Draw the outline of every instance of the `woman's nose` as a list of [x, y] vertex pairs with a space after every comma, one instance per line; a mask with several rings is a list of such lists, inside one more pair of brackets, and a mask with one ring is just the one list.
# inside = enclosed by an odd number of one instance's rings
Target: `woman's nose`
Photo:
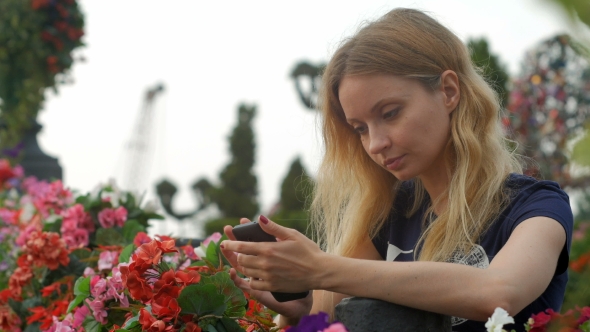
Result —
[[390, 147], [391, 142], [388, 136], [385, 132], [378, 130], [369, 130], [369, 137], [370, 140], [369, 145], [369, 153], [374, 154], [378, 154], [382, 152], [386, 149]]

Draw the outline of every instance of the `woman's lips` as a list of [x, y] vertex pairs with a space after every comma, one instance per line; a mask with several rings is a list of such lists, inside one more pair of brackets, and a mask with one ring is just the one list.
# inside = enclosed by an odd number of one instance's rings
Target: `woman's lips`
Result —
[[386, 168], [393, 171], [399, 169], [402, 161], [405, 156], [406, 155], [402, 155], [402, 156], [394, 158], [389, 158], [385, 160], [383, 164], [384, 164], [385, 168]]

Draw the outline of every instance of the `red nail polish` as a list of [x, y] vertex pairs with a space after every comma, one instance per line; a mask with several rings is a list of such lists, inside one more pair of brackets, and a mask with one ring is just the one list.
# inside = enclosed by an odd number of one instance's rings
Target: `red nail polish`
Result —
[[220, 244], [220, 248], [223, 249], [224, 249], [224, 245], [222, 244]]
[[263, 215], [260, 215], [260, 221], [264, 224], [266, 224], [264, 225], [268, 224], [269, 220]]

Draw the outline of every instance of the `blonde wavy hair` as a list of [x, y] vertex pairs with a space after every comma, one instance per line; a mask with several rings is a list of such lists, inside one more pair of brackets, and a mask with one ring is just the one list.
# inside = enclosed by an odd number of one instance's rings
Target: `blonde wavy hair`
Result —
[[[391, 212], [400, 183], [393, 175], [374, 162], [365, 151], [358, 136], [347, 124], [338, 94], [340, 83], [345, 76], [384, 73], [415, 79], [429, 89], [438, 88], [441, 74], [446, 70], [452, 70], [458, 75], [461, 91], [459, 104], [451, 114], [451, 135], [445, 151], [450, 181], [449, 187], [437, 200], [447, 199], [446, 208], [437, 216], [425, 221], [425, 229], [419, 243], [422, 247], [418, 259], [430, 261], [447, 261], [456, 252], [469, 250], [507, 204], [510, 195], [503, 188], [509, 172], [522, 173], [522, 167], [518, 157], [509, 149], [500, 124], [500, 104], [497, 95], [480, 74], [471, 61], [469, 51], [457, 36], [425, 13], [411, 9], [395, 9], [359, 30], [355, 35], [344, 41], [334, 54], [324, 72], [320, 99], [325, 154], [318, 171], [310, 214], [318, 242], [326, 251], [350, 257], [360, 245], [377, 234]], [[416, 212], [428, 196], [419, 179], [414, 179], [414, 205], [408, 208], [408, 216]], [[431, 217], [436, 201], [430, 205], [427, 215]]]

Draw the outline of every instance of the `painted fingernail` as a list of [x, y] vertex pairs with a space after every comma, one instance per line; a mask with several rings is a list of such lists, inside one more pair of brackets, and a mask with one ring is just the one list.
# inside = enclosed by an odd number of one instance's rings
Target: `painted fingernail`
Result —
[[264, 215], [260, 215], [260, 221], [264, 224], [268, 224], [269, 220]]
[[221, 250], [222, 249], [224, 249], [224, 245], [222, 242], [220, 245]]

